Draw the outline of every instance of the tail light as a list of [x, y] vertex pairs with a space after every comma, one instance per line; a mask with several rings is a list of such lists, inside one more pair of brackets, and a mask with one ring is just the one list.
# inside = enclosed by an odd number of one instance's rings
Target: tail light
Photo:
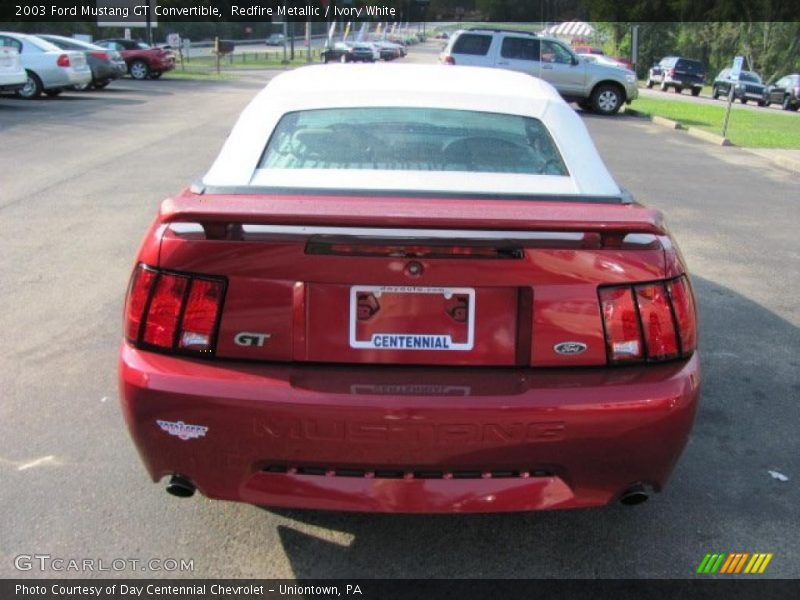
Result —
[[696, 317], [692, 292], [686, 275], [667, 281], [627, 286], [601, 287], [599, 292], [609, 363], [621, 364], [646, 360], [650, 362], [655, 362], [690, 356], [696, 348]]
[[456, 63], [454, 57], [450, 56], [446, 56], [442, 59], [443, 64], [451, 65], [455, 65]]
[[95, 51], [88, 53], [93, 57], [102, 60], [109, 60], [109, 54], [105, 52]]
[[160, 271], [140, 264], [133, 273], [126, 301], [125, 314], [125, 335], [127, 340], [138, 347], [191, 354], [203, 355], [213, 353], [219, 316], [225, 288], [225, 280], [218, 278]]
[[58, 57], [57, 62], [57, 66], [62, 67], [69, 67], [71, 63], [70, 64], [70, 59], [68, 55], [66, 54], [62, 54]]

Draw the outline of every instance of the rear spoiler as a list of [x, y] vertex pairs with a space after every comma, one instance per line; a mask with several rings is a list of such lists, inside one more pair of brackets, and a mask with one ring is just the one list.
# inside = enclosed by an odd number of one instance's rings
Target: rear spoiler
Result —
[[666, 229], [661, 211], [617, 199], [601, 201], [596, 197], [570, 197], [556, 196], [514, 197], [482, 196], [469, 203], [462, 202], [467, 196], [463, 194], [451, 196], [440, 194], [392, 194], [355, 192], [335, 195], [316, 190], [307, 193], [272, 189], [263, 193], [248, 188], [248, 194], [201, 194], [188, 190], [162, 203], [159, 218], [162, 223], [238, 224], [246, 225], [364, 227], [388, 230], [396, 228], [422, 228], [429, 229], [605, 232], [666, 234]]

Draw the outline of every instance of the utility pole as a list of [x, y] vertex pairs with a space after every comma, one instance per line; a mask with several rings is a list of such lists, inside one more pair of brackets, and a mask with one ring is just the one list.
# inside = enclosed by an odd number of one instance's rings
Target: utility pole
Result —
[[306, 53], [306, 57], [307, 63], [312, 63], [311, 42], [311, 23], [308, 19], [305, 24], [305, 35]]
[[153, 44], [152, 23], [152, 19], [150, 11], [151, 9], [151, 0], [146, 0], [146, 33], [147, 41], [148, 45], [152, 46]]

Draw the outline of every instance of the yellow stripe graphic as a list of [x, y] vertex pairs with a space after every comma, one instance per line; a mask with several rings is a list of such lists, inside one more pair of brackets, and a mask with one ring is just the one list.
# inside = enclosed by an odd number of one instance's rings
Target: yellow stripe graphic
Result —
[[744, 573], [748, 574], [754, 572], [757, 568], [764, 556], [763, 554], [755, 553], [752, 557], [744, 571]]
[[759, 570], [758, 573], [763, 573], [773, 556], [773, 553], [767, 553], [764, 561], [761, 565]]
[[744, 571], [746, 573], [758, 573], [758, 567], [760, 567], [762, 562], [767, 555], [760, 552], [753, 555], [753, 559]]

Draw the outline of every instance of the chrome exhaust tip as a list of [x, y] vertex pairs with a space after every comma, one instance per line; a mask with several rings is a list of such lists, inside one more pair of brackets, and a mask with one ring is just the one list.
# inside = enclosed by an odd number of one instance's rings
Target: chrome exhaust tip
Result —
[[196, 489], [193, 483], [187, 479], [178, 475], [172, 475], [166, 489], [167, 493], [180, 498], [188, 498], [193, 496], [196, 490]]
[[649, 499], [649, 495], [643, 485], [638, 484], [630, 487], [622, 493], [619, 500], [622, 505], [629, 506], [633, 506], [644, 503]]

